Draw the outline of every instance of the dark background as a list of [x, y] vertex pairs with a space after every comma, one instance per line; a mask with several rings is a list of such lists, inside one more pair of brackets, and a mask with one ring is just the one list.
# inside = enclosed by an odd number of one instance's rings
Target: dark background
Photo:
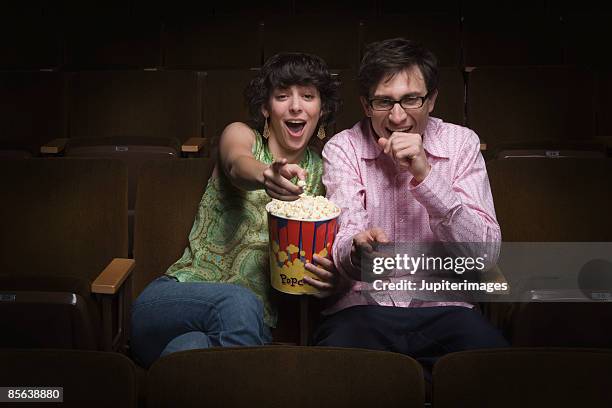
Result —
[[200, 135], [214, 141], [228, 122], [248, 119], [242, 100], [242, 89], [265, 59], [279, 51], [303, 51], [321, 55], [343, 82], [344, 109], [331, 132], [352, 126], [361, 116], [354, 79], [365, 44], [375, 40], [400, 36], [420, 40], [438, 56], [441, 68], [440, 96], [433, 116], [472, 127], [490, 150], [502, 143], [544, 141], [590, 141], [609, 142], [610, 126], [605, 117], [610, 110], [608, 91], [612, 88], [609, 47], [612, 19], [597, 2], [504, 1], [500, 2], [453, 1], [415, 2], [392, 0], [320, 1], [316, 0], [187, 2], [183, 1], [15, 1], [3, 3], [0, 21], [0, 140], [3, 144], [26, 143], [35, 147], [57, 137], [78, 138], [117, 136], [175, 137], [181, 141]]

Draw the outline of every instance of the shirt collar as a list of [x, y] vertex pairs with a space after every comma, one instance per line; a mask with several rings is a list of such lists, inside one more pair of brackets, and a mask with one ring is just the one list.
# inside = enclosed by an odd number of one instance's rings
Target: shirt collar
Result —
[[[430, 117], [426, 128], [423, 145], [427, 153], [434, 156], [442, 158], [448, 158], [450, 157], [447, 146], [440, 140], [439, 134], [439, 130], [442, 120], [436, 118]], [[375, 159], [382, 153], [382, 149], [378, 146], [376, 137], [372, 128], [371, 123], [369, 118], [364, 118], [359, 124], [361, 132], [364, 137], [364, 144], [362, 145], [361, 158], [366, 159]]]

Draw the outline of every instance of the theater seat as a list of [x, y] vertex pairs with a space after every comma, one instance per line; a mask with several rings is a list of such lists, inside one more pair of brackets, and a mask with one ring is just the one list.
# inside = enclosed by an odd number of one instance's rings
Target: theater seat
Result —
[[244, 90], [257, 73], [257, 70], [251, 69], [235, 69], [231, 70], [208, 70], [204, 76], [201, 96], [202, 104], [203, 132], [210, 141], [210, 146], [211, 154], [205, 157], [214, 157], [218, 144], [219, 138], [227, 125], [235, 121], [248, 122], [250, 119], [248, 108], [244, 102]]
[[15, 406], [59, 406], [69, 408], [96, 407], [135, 408], [137, 404], [138, 385], [135, 366], [128, 358], [118, 353], [76, 350], [38, 349], [0, 349], [0, 360], [5, 368], [0, 371], [0, 382], [3, 387], [63, 387], [63, 403], [40, 402], [36, 405], [32, 402], [19, 401]]
[[609, 210], [612, 199], [612, 191], [609, 187], [612, 182], [612, 162], [606, 159], [593, 159], [587, 160], [572, 158], [561, 160], [531, 160], [524, 157], [511, 160], [492, 160], [487, 163], [487, 169], [498, 219], [504, 242], [605, 242], [612, 241], [612, 214]]
[[[521, 302], [488, 304], [486, 313], [494, 317], [514, 346], [546, 346], [603, 347], [612, 344], [612, 302], [593, 302], [594, 297], [581, 289], [588, 289], [588, 282], [581, 284], [583, 261], [580, 257], [592, 253], [606, 260], [608, 254], [591, 250], [598, 243], [612, 242], [612, 214], [609, 209], [612, 198], [612, 162], [607, 159], [586, 159], [570, 158], [559, 160], [537, 160], [526, 158], [518, 158], [510, 160], [492, 160], [486, 163], [498, 219], [505, 243], [528, 243], [536, 251], [536, 245], [553, 245], [566, 251], [574, 251], [577, 267], [560, 268], [553, 258], [541, 267], [533, 269], [533, 280], [523, 280], [524, 286], [511, 284], [511, 289], [521, 296]], [[605, 286], [610, 272], [600, 269], [602, 274], [594, 283]], [[510, 277], [525, 274], [524, 270], [508, 271]], [[530, 264], [535, 264], [536, 256], [530, 256]], [[602, 292], [610, 293], [612, 288], [602, 288]]]
[[[164, 26], [164, 64], [167, 69], [233, 69], [257, 67], [261, 65], [262, 55], [262, 26], [256, 18], [247, 18], [220, 16], [209, 16], [199, 15], [195, 22], [171, 19]], [[234, 85], [229, 83], [225, 86], [230, 88]], [[240, 101], [235, 104], [240, 106]]]
[[317, 55], [325, 60], [330, 69], [340, 69], [357, 68], [359, 61], [359, 53], [360, 21], [355, 17], [344, 14], [342, 19], [332, 15], [321, 15], [271, 16], [264, 18], [263, 43], [263, 61], [276, 54], [282, 52], [303, 52]]
[[198, 206], [215, 163], [209, 159], [198, 158], [181, 160], [152, 160], [144, 163], [139, 173], [135, 207], [136, 211], [134, 240], [134, 257], [137, 263], [134, 272], [133, 288], [135, 297], [153, 280], [165, 273], [168, 267], [181, 257], [185, 248], [188, 244], [188, 236], [194, 221]]
[[16, 72], [0, 71], [0, 148], [4, 150], [8, 148], [16, 148], [29, 151], [36, 156], [39, 146], [52, 139], [66, 137], [66, 124], [67, 110], [64, 103], [65, 91], [65, 74], [60, 72], [32, 71], [22, 71]]
[[433, 371], [433, 405], [437, 408], [485, 407], [489, 408], [540, 407], [603, 407], [612, 405], [612, 351], [602, 349], [545, 349], [532, 348], [528, 349], [511, 349], [479, 350], [451, 353], [438, 360]]
[[456, 67], [460, 66], [461, 48], [461, 39], [460, 18], [458, 13], [419, 13], [412, 10], [403, 14], [395, 14], [381, 16], [374, 18], [366, 18], [363, 25], [364, 37], [363, 44], [368, 44], [372, 42], [392, 38], [402, 37], [420, 42], [434, 53], [440, 67]]
[[3, 226], [0, 233], [0, 319], [3, 325], [0, 347], [66, 348], [122, 350], [127, 340], [128, 316], [131, 287], [130, 273], [134, 263], [127, 258], [127, 171], [122, 162], [113, 160], [47, 159], [0, 160], [0, 183], [3, 187], [3, 198], [0, 204]]
[[422, 408], [424, 404], [424, 382], [420, 365], [410, 357], [394, 353], [354, 349], [293, 347], [289, 346], [266, 346], [258, 347], [197, 350], [175, 353], [160, 359], [150, 368], [147, 381], [147, 406], [151, 408], [172, 406], [178, 408], [207, 406], [240, 407], [248, 406], [267, 407], [314, 407], [329, 408], [385, 407]]
[[174, 138], [132, 137], [103, 137], [99, 138], [88, 138], [68, 139], [64, 152], [65, 157], [108, 158], [119, 159], [127, 165], [128, 171], [128, 217], [129, 255], [132, 256], [135, 200], [138, 174], [144, 162], [156, 159], [173, 159], [180, 157], [181, 151], [179, 141]]
[[[491, 149], [496, 149], [499, 144], [506, 143], [553, 141], [588, 141], [593, 139], [595, 132], [595, 121], [593, 96], [594, 82], [593, 74], [589, 70], [572, 67], [542, 66], [521, 66], [519, 67], [479, 67], [469, 72], [467, 87], [467, 116], [469, 125]], [[581, 117], [580, 122], [571, 118]]]

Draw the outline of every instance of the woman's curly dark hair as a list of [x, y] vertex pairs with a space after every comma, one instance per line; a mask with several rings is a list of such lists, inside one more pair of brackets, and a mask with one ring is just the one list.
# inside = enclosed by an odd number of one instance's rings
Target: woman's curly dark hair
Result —
[[268, 59], [255, 77], [251, 81], [244, 91], [244, 97], [250, 113], [252, 125], [259, 130], [263, 128], [265, 119], [261, 111], [262, 106], [266, 106], [273, 91], [279, 88], [287, 88], [293, 85], [306, 86], [312, 85], [318, 89], [321, 99], [321, 109], [323, 113], [320, 122], [324, 127], [332, 124], [341, 105], [339, 93], [340, 81], [330, 73], [324, 60], [317, 56], [303, 53], [279, 53]]

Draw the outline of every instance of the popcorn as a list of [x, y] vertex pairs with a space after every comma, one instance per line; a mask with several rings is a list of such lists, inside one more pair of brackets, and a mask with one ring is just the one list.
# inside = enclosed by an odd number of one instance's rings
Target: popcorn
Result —
[[307, 184], [305, 180], [298, 180], [297, 182], [297, 186], [302, 188], [306, 187]]
[[316, 221], [338, 217], [340, 209], [333, 203], [322, 196], [315, 197], [302, 194], [298, 200], [294, 201], [283, 201], [274, 199], [266, 205], [266, 210], [276, 216], [291, 219], [296, 219], [306, 221]]

